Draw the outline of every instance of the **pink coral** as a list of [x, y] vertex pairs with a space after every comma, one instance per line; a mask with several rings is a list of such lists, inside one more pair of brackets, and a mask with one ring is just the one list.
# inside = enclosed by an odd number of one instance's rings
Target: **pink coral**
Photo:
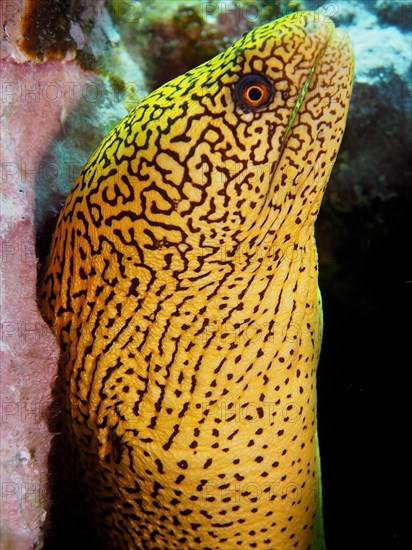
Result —
[[0, 445], [1, 491], [1, 550], [27, 550], [39, 547], [42, 527], [47, 507], [47, 458], [51, 437], [47, 424], [47, 409], [51, 399], [51, 386], [55, 378], [58, 350], [51, 332], [41, 317], [36, 305], [36, 265], [34, 216], [35, 208], [35, 185], [42, 159], [49, 149], [54, 137], [60, 133], [66, 117], [75, 106], [82, 89], [97, 77], [85, 72], [75, 64], [51, 61], [41, 64], [17, 64], [10, 60], [0, 62], [2, 75], [1, 168], [1, 303], [1, 393], [0, 412], [1, 441]]

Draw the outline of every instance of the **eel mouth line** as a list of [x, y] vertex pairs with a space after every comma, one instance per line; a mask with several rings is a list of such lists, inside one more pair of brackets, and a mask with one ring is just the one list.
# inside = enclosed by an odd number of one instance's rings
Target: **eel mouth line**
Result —
[[304, 98], [312, 80], [314, 73], [320, 57], [323, 53], [324, 49], [323, 49], [316, 56], [314, 64], [311, 69], [307, 78], [302, 88], [295, 104], [292, 111], [289, 121], [282, 139], [281, 150], [281, 155], [284, 148], [290, 131], [293, 124], [299, 111], [300, 107], [303, 102]]
[[290, 131], [297, 116], [313, 78], [313, 76], [319, 64], [319, 62], [326, 50], [329, 44], [334, 33], [334, 28], [328, 37], [324, 45], [320, 50], [316, 56], [314, 62], [306, 79], [305, 83], [304, 83], [294, 106], [289, 120], [283, 136], [280, 150], [278, 162], [276, 164], [275, 171], [284, 151]]

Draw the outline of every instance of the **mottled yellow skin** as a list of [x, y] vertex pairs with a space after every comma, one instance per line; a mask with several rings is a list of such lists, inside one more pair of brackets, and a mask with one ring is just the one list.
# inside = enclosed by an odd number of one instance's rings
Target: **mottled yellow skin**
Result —
[[[316, 371], [321, 343], [322, 317], [318, 284], [314, 224], [345, 126], [353, 75], [353, 58], [349, 40], [326, 19], [313, 12], [299, 12], [255, 29], [214, 59], [160, 87], [139, 104], [103, 141], [76, 181], [61, 213], [43, 277], [41, 292], [42, 309], [61, 346], [60, 373], [63, 416], [62, 433], [79, 482], [96, 519], [102, 547], [121, 549], [216, 549], [253, 548], [273, 550], [324, 548], [316, 422]], [[274, 95], [263, 108], [243, 109], [235, 93], [236, 85], [248, 73], [264, 74]]]

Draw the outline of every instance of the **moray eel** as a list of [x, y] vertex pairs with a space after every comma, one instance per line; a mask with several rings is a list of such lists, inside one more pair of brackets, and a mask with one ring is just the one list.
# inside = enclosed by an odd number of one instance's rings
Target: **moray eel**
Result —
[[108, 134], [78, 177], [61, 212], [41, 282], [40, 298], [42, 310], [60, 345], [59, 379], [61, 383], [62, 433], [102, 541], [100, 547], [122, 549], [216, 549], [254, 548], [270, 550], [324, 548], [319, 458], [316, 423], [316, 372], [321, 343], [322, 323], [314, 224], [345, 126], [353, 79], [353, 54], [348, 38], [327, 18], [306, 10], [253, 29], [216, 57], [153, 91]]

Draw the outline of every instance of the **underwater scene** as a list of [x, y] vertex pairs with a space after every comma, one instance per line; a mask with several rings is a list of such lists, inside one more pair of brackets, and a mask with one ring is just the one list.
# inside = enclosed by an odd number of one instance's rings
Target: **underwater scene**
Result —
[[410, 165], [412, 134], [412, 4], [410, 0], [32, 0], [0, 1], [2, 26], [1, 57], [1, 179], [0, 550], [136, 549], [189, 550], [324, 550], [403, 549], [408, 547], [406, 510], [409, 455], [407, 450], [412, 292], [412, 186]]

